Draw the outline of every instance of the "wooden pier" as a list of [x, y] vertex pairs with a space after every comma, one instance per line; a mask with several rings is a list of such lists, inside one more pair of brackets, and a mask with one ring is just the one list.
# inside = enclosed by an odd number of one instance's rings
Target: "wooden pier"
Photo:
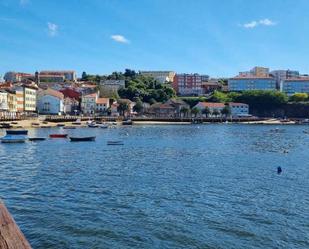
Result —
[[0, 201], [0, 249], [31, 249], [31, 247], [29, 243], [26, 239], [11, 215], [2, 201]]

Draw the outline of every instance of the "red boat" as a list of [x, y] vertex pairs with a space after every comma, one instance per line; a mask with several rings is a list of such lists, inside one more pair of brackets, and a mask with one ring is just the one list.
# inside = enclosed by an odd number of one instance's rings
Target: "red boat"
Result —
[[68, 134], [50, 134], [49, 137], [52, 138], [67, 138]]

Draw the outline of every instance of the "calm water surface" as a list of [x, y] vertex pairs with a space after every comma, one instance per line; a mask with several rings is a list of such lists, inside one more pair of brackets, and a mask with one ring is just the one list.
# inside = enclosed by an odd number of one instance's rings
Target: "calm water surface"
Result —
[[[29, 142], [22, 144], [0, 144], [0, 196], [5, 202], [19, 225], [34, 248], [176, 248], [309, 248], [309, 135], [302, 133], [306, 126], [283, 126], [284, 131], [272, 132], [273, 126], [227, 125], [189, 125], [187, 126], [137, 126], [112, 129], [95, 129], [83, 128], [75, 130], [63, 130], [59, 128], [30, 130], [30, 135], [45, 136], [54, 132], [67, 132], [71, 134], [97, 135], [97, 142], [72, 143], [64, 139]], [[125, 146], [106, 146], [106, 140], [124, 140]], [[284, 169], [281, 175], [276, 174], [277, 165]]]

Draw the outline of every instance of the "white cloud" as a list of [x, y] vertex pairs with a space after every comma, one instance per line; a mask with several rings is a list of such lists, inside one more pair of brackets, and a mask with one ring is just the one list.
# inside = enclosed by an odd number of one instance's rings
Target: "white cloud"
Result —
[[54, 24], [55, 23], [48, 22], [47, 24], [48, 28], [48, 32], [49, 36], [52, 36], [53, 37], [57, 35], [58, 33], [58, 25]]
[[111, 38], [112, 39], [117, 42], [122, 43], [129, 43], [130, 41], [123, 36], [121, 35], [112, 35]]
[[258, 22], [262, 25], [268, 26], [272, 26], [276, 25], [276, 22], [273, 21], [267, 18], [265, 19], [263, 19]]
[[241, 26], [248, 29], [252, 29], [255, 28], [260, 25], [265, 26], [273, 26], [277, 24], [277, 23], [267, 18], [264, 18], [266, 19], [262, 19], [257, 21], [252, 21], [248, 23], [246, 23], [242, 25]]
[[254, 21], [251, 22], [247, 23], [246, 23], [242, 26], [245, 28], [256, 28], [254, 27], [258, 26], [258, 22]]

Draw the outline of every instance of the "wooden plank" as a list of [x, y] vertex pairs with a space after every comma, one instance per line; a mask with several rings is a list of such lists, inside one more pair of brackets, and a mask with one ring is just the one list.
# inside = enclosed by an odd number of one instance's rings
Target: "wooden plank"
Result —
[[3, 202], [0, 201], [0, 249], [31, 249], [31, 247], [29, 243], [26, 239], [21, 231], [15, 222], [13, 218], [7, 209]]

